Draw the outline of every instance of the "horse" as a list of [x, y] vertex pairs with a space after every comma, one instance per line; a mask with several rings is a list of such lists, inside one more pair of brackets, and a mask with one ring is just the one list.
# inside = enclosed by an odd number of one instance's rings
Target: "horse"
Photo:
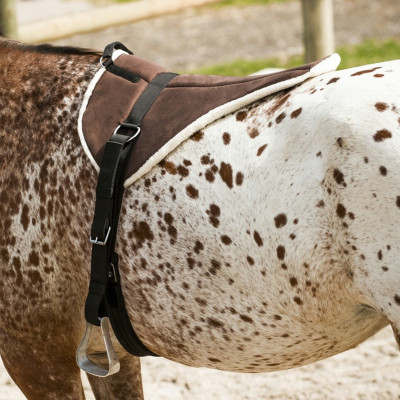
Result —
[[[118, 243], [123, 291], [130, 320], [142, 342], [155, 354], [191, 366], [250, 373], [283, 370], [308, 364], [351, 349], [390, 323], [396, 339], [400, 343], [400, 99], [399, 60], [327, 73], [271, 95], [211, 123], [175, 149], [143, 177], [126, 188], [122, 207]], [[87, 87], [99, 68], [97, 52], [74, 48], [23, 44], [5, 39], [0, 41], [0, 269], [0, 353], [7, 371], [29, 400], [85, 399], [75, 355], [85, 327], [84, 305], [89, 279], [90, 244], [88, 238], [93, 210], [97, 173], [82, 148], [77, 129], [78, 114]], [[88, 377], [96, 399], [143, 399], [139, 358], [130, 355], [114, 340], [122, 370], [108, 378]], [[101, 335], [96, 331], [89, 347], [89, 356], [100, 364], [107, 362]]]

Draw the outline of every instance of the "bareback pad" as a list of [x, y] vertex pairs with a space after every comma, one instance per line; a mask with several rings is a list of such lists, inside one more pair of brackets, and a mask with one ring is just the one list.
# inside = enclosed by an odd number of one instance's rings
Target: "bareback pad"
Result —
[[[291, 87], [323, 73], [335, 71], [341, 59], [336, 53], [324, 59], [298, 67], [269, 74], [243, 77], [234, 77], [184, 74], [175, 76], [161, 93], [143, 119], [141, 126], [141, 133], [130, 159], [125, 178], [125, 186], [129, 185], [149, 171], [185, 140], [214, 121], [268, 95]], [[86, 93], [80, 112], [78, 128], [82, 144], [93, 165], [98, 169], [103, 156], [105, 144], [119, 125], [127, 118], [135, 103], [150, 81], [159, 74], [167, 70], [145, 59], [117, 50], [113, 54], [114, 64], [140, 77], [137, 82], [132, 82], [101, 68], [94, 77]]]

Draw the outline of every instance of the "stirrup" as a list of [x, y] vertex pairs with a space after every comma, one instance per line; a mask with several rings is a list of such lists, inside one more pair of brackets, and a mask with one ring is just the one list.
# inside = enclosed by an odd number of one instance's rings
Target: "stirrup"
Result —
[[86, 321], [86, 329], [83, 337], [76, 354], [76, 361], [79, 367], [85, 372], [98, 377], [106, 377], [117, 373], [120, 369], [120, 365], [118, 357], [111, 342], [110, 331], [109, 327], [110, 325], [108, 316], [100, 319], [100, 325], [103, 338], [108, 359], [109, 366], [108, 369], [102, 367], [96, 364], [88, 358], [87, 351], [90, 338], [94, 326]]

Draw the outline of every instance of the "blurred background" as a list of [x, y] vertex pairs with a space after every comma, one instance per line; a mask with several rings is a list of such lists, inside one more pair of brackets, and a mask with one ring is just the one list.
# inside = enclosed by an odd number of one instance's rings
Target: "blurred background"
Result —
[[117, 0], [1, 0], [3, 20], [0, 30], [9, 29], [8, 37], [15, 37], [25, 42], [65, 44], [102, 50], [107, 43], [117, 40], [121, 41], [138, 55], [146, 57], [176, 72], [199, 72], [232, 75], [244, 75], [266, 67], [289, 67], [320, 58], [336, 50], [342, 57], [342, 68], [392, 59], [400, 58], [400, 0], [394, 0], [141, 0], [137, 1]]
[[[195, 72], [230, 75], [245, 75], [269, 67], [291, 67], [336, 51], [342, 56], [342, 68], [400, 58], [400, 0], [140, 0], [136, 1], [116, 0], [0, 0], [0, 32], [24, 42], [70, 45], [101, 50], [110, 42], [120, 41], [137, 54], [177, 72]], [[391, 400], [400, 399], [400, 386], [398, 376], [400, 358], [390, 329], [386, 328], [376, 336], [355, 349], [312, 365], [285, 372], [253, 375], [235, 374], [203, 369], [193, 369], [161, 359], [146, 359], [142, 362], [145, 393], [148, 400], [255, 400], [268, 399], [291, 400]], [[6, 372], [0, 361], [0, 400], [23, 400], [23, 396]], [[86, 380], [85, 391], [88, 400], [94, 399]]]

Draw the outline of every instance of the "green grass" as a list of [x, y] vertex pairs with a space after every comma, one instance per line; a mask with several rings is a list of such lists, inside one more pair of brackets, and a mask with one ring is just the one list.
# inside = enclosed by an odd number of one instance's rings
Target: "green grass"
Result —
[[340, 66], [340, 69], [348, 68], [360, 65], [392, 60], [400, 58], [400, 41], [391, 39], [383, 42], [380, 42], [372, 40], [368, 40], [360, 44], [353, 46], [346, 46], [338, 49], [337, 51], [340, 55], [342, 59]]
[[288, 61], [284, 62], [278, 59], [251, 60], [247, 60], [239, 59], [229, 63], [203, 67], [193, 71], [189, 71], [192, 73], [197, 73], [215, 75], [222, 75], [243, 76], [248, 75], [262, 69], [267, 68], [288, 68], [302, 64], [302, 56], [294, 56], [296, 57], [291, 57]]
[[[400, 58], [400, 41], [390, 39], [384, 42], [380, 42], [372, 40], [368, 40], [358, 45], [341, 47], [336, 50], [340, 55], [342, 59], [339, 69], [349, 68], [360, 65], [368, 64]], [[273, 59], [255, 60], [251, 61], [247, 60], [236, 60], [229, 63], [204, 67], [192, 72], [193, 73], [240, 76], [248, 75], [264, 68], [289, 68], [300, 65], [304, 63], [302, 56], [298, 55], [290, 57], [286, 60]]]

